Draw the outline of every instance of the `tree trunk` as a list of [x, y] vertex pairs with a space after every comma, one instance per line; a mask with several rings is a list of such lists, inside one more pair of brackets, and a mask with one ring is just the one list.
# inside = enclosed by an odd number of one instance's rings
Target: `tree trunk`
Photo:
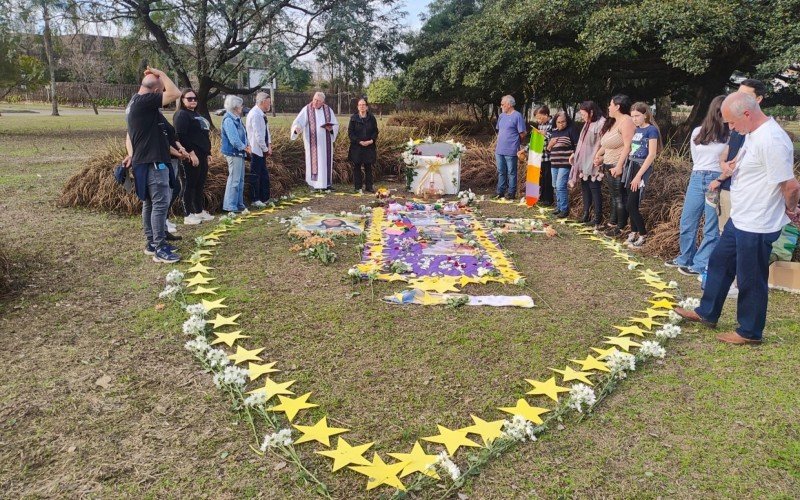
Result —
[[59, 116], [56, 88], [54, 52], [52, 44], [50, 24], [50, 17], [49, 8], [46, 1], [42, 3], [43, 9], [43, 18], [44, 24], [43, 37], [49, 72], [51, 92], [50, 93], [52, 110], [51, 115], [54, 116]]
[[688, 118], [674, 129], [673, 140], [674, 144], [682, 144], [687, 142], [692, 129], [698, 125], [706, 115], [711, 101], [716, 96], [724, 93], [724, 86], [730, 79], [733, 69], [726, 66], [715, 73], [710, 75], [694, 84], [697, 89], [692, 110]]
[[669, 140], [671, 140], [671, 133], [673, 128], [672, 117], [672, 104], [670, 95], [667, 95], [656, 98], [656, 109], [655, 120], [659, 127], [661, 133], [662, 139], [665, 143]]
[[211, 96], [210, 79], [204, 78], [198, 82], [198, 87], [195, 91], [198, 99], [198, 103], [196, 108], [196, 112], [208, 120], [212, 130], [216, 130], [214, 124], [211, 119], [208, 104], [209, 99], [215, 97], [216, 95]]
[[87, 97], [88, 101], [92, 107], [95, 115], [99, 115], [98, 111], [97, 106], [90, 93], [87, 84], [83, 83], [81, 85], [82, 90], [83, 90]]

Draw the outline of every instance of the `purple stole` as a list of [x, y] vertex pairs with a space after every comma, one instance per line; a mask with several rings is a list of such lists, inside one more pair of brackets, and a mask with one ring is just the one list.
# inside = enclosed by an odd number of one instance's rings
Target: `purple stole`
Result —
[[[312, 103], [306, 106], [308, 124], [310, 128], [309, 141], [310, 141], [311, 169], [311, 181], [318, 181], [318, 170], [317, 137], [318, 129], [316, 121], [316, 114]], [[326, 150], [327, 154], [326, 161], [327, 178], [329, 185], [332, 181], [332, 153], [331, 134], [326, 131]], [[322, 108], [323, 110], [326, 123], [331, 123], [331, 114], [330, 107], [323, 104]]]

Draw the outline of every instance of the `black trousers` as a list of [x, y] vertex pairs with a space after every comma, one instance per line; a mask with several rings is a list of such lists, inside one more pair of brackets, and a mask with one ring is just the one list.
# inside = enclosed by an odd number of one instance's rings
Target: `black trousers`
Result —
[[603, 166], [608, 183], [611, 201], [611, 224], [616, 224], [618, 228], [623, 229], [628, 223], [628, 215], [626, 206], [627, 198], [627, 192], [622, 181], [622, 177], [615, 177], [611, 175], [610, 171], [616, 165], [604, 164]]
[[582, 197], [583, 205], [583, 220], [588, 221], [589, 219], [590, 209], [593, 209], [594, 215], [592, 220], [595, 225], [600, 224], [602, 219], [602, 202], [601, 181], [581, 180]]
[[185, 181], [186, 179], [183, 195], [183, 200], [184, 210], [186, 215], [197, 214], [204, 210], [204, 189], [208, 173], [208, 156], [204, 154], [198, 154], [199, 165], [195, 167], [191, 162], [184, 163]]
[[267, 202], [270, 197], [270, 186], [269, 173], [266, 164], [266, 157], [251, 154], [251, 158], [250, 171], [248, 175], [250, 188], [250, 202], [256, 201]]
[[[539, 203], [545, 205], [552, 205], [555, 201], [555, 196], [552, 179], [551, 162], [549, 161], [542, 161], [539, 187], [540, 185], [540, 192]], [[525, 170], [522, 170], [521, 178], [525, 180]]]
[[[361, 164], [353, 163], [353, 172], [354, 186], [356, 190], [362, 189], [362, 182], [366, 190], [371, 191], [373, 190], [373, 164], [369, 163], [363, 163]], [[363, 168], [363, 177], [362, 174], [362, 166]]]

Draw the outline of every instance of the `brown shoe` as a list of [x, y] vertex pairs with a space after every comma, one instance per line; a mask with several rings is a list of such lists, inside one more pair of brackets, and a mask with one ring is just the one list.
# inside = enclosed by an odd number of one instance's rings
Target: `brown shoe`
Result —
[[733, 332], [727, 332], [716, 336], [717, 340], [727, 343], [732, 344], [738, 345], [753, 344], [761, 344], [762, 340], [756, 340], [745, 338], [740, 335], [735, 331]]
[[698, 322], [708, 327], [712, 328], [716, 328], [718, 324], [707, 321], [703, 318], [697, 314], [694, 310], [689, 310], [681, 307], [677, 307], [673, 309], [676, 314], [689, 321]]

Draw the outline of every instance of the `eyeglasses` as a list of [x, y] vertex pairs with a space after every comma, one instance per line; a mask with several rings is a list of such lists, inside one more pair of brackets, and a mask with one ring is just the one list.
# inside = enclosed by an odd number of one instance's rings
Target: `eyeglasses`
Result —
[[185, 100], [191, 102], [195, 102], [197, 101], [197, 97], [184, 97]]

